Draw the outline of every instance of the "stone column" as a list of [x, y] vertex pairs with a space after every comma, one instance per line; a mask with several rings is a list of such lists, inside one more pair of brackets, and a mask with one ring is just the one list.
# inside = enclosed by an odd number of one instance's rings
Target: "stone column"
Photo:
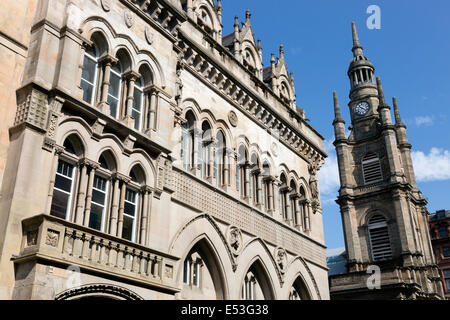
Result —
[[134, 71], [129, 71], [124, 75], [127, 80], [128, 78], [128, 87], [126, 101], [126, 111], [124, 120], [127, 126], [132, 127], [134, 127], [134, 120], [132, 117], [132, 110], [134, 99], [134, 91], [135, 81], [140, 78], [140, 74]]
[[84, 212], [85, 205], [86, 201], [86, 195], [88, 184], [88, 176], [87, 174], [88, 164], [83, 160], [80, 161], [79, 166], [81, 167], [80, 174], [80, 180], [78, 196], [77, 207], [76, 205], [75, 223], [81, 225], [83, 224]]
[[110, 111], [108, 101], [107, 103], [110, 83], [110, 74], [112, 66], [117, 63], [117, 59], [108, 54], [99, 59], [99, 62], [103, 64], [104, 66], [104, 71], [102, 84], [101, 91], [101, 95], [99, 103], [99, 107], [102, 111], [104, 113], [108, 115], [110, 114]]
[[113, 191], [110, 222], [109, 233], [114, 236], [118, 235], [117, 234], [118, 211], [118, 210], [120, 198], [120, 181], [124, 181], [123, 180], [120, 175], [116, 173], [113, 177], [114, 182]]
[[85, 165], [88, 165], [91, 169], [89, 173], [88, 183], [87, 187], [86, 196], [86, 201], [84, 213], [84, 226], [88, 227], [89, 225], [91, 207], [92, 193], [94, 179], [96, 171], [99, 167], [99, 165], [94, 162], [90, 161]]
[[242, 181], [244, 189], [244, 198], [245, 200], [249, 200], [250, 198], [250, 186], [249, 175], [250, 165], [251, 164], [247, 163], [244, 166], [244, 181]]
[[151, 130], [156, 131], [157, 127], [157, 111], [159, 99], [158, 91], [153, 87], [150, 93], [149, 98], [150, 102], [149, 117], [149, 130]]
[[56, 178], [56, 174], [59, 160], [59, 156], [63, 153], [64, 149], [59, 147], [56, 147], [54, 153], [52, 166], [50, 179], [46, 208], [46, 215], [50, 215], [53, 197], [55, 180]]
[[151, 187], [147, 186], [144, 186], [141, 191], [142, 191], [143, 196], [142, 217], [140, 226], [140, 244], [144, 246], [146, 245], [148, 221], [148, 219], [150, 212], [150, 199], [152, 191]]
[[259, 206], [263, 205], [262, 204], [262, 191], [260, 175], [261, 173], [260, 169], [257, 169], [254, 173], [255, 186], [256, 190], [255, 194], [256, 196], [255, 203]]
[[123, 224], [124, 216], [123, 218], [124, 213], [125, 197], [127, 185], [130, 181], [130, 179], [126, 178], [122, 183], [120, 196], [119, 205], [118, 219], [117, 230], [117, 237], [121, 238], [122, 236], [123, 228]]

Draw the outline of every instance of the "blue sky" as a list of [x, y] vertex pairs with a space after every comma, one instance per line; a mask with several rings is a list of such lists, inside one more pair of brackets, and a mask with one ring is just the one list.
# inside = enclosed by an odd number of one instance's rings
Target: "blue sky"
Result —
[[[330, 249], [344, 245], [339, 208], [334, 202], [337, 196], [338, 182], [335, 152], [331, 144], [334, 140], [332, 124], [333, 116], [332, 91], [337, 91], [344, 117], [349, 126], [348, 98], [349, 86], [347, 70], [352, 57], [351, 21], [355, 21], [366, 57], [370, 58], [376, 69], [376, 75], [381, 77], [386, 97], [390, 103], [393, 95], [397, 97], [402, 117], [408, 128], [408, 137], [413, 147], [413, 160], [420, 188], [429, 201], [428, 210], [432, 212], [441, 209], [450, 209], [449, 195], [450, 187], [450, 144], [448, 125], [450, 101], [450, 2], [446, 0], [434, 0], [429, 2], [414, 0], [377, 1], [351, 0], [340, 1], [248, 0], [224, 0], [223, 5], [224, 36], [233, 31], [234, 15], [238, 16], [241, 22], [245, 20], [245, 11], [248, 7], [252, 14], [251, 20], [256, 39], [262, 39], [264, 66], [270, 65], [270, 53], [279, 53], [279, 45], [283, 42], [289, 71], [294, 72], [298, 106], [305, 108], [312, 125], [327, 139], [326, 144], [329, 158], [321, 176], [321, 184], [326, 244]], [[381, 8], [381, 30], [369, 30], [365, 24], [369, 16], [366, 11], [371, 4]]]

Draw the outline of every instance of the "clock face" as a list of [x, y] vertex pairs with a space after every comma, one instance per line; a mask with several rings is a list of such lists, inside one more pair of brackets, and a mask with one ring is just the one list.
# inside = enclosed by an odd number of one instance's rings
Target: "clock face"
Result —
[[366, 102], [362, 102], [357, 105], [355, 110], [357, 114], [362, 116], [363, 115], [367, 114], [370, 108], [370, 105]]

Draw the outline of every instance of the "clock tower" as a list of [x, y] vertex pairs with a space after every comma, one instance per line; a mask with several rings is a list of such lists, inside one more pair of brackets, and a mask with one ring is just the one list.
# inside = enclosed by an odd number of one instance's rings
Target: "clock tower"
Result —
[[[412, 147], [408, 141], [405, 126], [401, 119], [397, 101], [393, 99], [395, 123], [392, 122], [391, 110], [385, 99], [380, 79], [375, 77], [375, 67], [365, 56], [357, 34], [356, 26], [352, 22], [353, 48], [353, 57], [348, 72], [350, 83], [349, 108], [351, 119], [350, 133], [347, 138], [345, 124], [342, 117], [337, 94], [334, 92], [334, 103], [335, 119], [333, 123], [341, 186], [337, 202], [340, 207], [345, 238], [347, 265], [347, 273], [330, 277], [330, 291], [333, 299], [441, 299], [443, 295], [442, 286], [431, 245], [427, 217], [426, 201], [417, 187], [410, 151]], [[374, 289], [370, 282], [376, 280], [379, 275], [380, 286]]]

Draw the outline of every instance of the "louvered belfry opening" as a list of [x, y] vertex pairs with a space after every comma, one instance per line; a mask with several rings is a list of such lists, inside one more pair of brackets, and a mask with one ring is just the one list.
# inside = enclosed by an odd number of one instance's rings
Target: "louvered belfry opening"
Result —
[[387, 223], [385, 218], [380, 215], [376, 215], [370, 219], [368, 226], [371, 250], [373, 261], [379, 261], [392, 259], [392, 250], [390, 242], [389, 232]]
[[381, 167], [380, 160], [377, 154], [373, 153], [370, 153], [365, 156], [362, 161], [362, 166], [364, 181], [365, 184], [371, 184], [382, 181], [383, 179]]

